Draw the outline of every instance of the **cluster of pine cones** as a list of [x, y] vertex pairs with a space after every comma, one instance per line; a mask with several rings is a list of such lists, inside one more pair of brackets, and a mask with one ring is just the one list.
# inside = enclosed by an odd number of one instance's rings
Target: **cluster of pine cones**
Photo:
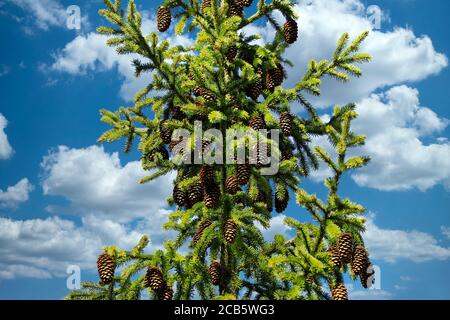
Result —
[[[353, 274], [360, 277], [361, 283], [364, 288], [370, 288], [372, 284], [374, 272], [373, 273], [367, 251], [363, 245], [357, 245], [354, 249], [353, 238], [350, 233], [343, 233], [338, 240], [337, 245], [330, 247], [328, 251], [330, 256], [330, 260], [335, 267], [340, 268], [344, 264], [350, 263]], [[348, 296], [347, 289], [343, 283], [339, 283], [332, 291], [332, 296], [334, 300], [347, 300]]]

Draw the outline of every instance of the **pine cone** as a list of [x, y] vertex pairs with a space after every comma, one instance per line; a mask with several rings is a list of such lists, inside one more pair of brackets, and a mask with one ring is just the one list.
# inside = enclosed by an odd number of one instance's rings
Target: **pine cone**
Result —
[[281, 64], [277, 64], [277, 68], [272, 69], [268, 71], [266, 77], [266, 81], [267, 89], [268, 89], [273, 92], [275, 88], [281, 85], [283, 81], [284, 77], [284, 69], [282, 65]]
[[97, 266], [100, 279], [103, 284], [110, 284], [112, 281], [114, 276], [115, 268], [115, 262], [113, 258], [107, 253], [102, 253], [104, 254], [99, 255], [97, 262]]
[[162, 300], [168, 301], [173, 299], [173, 289], [169, 286], [166, 285], [162, 293]]
[[215, 184], [215, 176], [214, 169], [210, 166], [206, 166], [205, 164], [200, 170], [200, 174], [199, 172], [201, 182], [206, 189], [210, 184]]
[[234, 241], [236, 237], [237, 231], [237, 226], [235, 222], [231, 219], [228, 219], [224, 227], [224, 237], [227, 243], [232, 244]]
[[250, 165], [246, 164], [238, 164], [237, 167], [237, 178], [240, 185], [245, 185], [249, 182], [251, 173], [251, 169]]
[[166, 284], [165, 283], [163, 275], [160, 269], [153, 267], [149, 267], [147, 271], [145, 281], [146, 279], [146, 286], [151, 288], [154, 292], [159, 292], [164, 289]]
[[335, 267], [339, 267], [341, 266], [341, 262], [339, 254], [339, 251], [337, 247], [335, 246], [333, 246], [329, 248], [328, 253], [330, 257], [330, 260]]
[[164, 32], [168, 30], [170, 26], [172, 19], [170, 10], [167, 8], [162, 6], [158, 8], [157, 13], [157, 27], [160, 32]]
[[215, 285], [219, 285], [220, 281], [221, 273], [221, 266], [219, 262], [215, 261], [210, 265], [210, 266], [208, 270], [210, 275], [212, 284]]
[[206, 8], [211, 7], [212, 1], [213, 0], [204, 0], [202, 1], [202, 5], [201, 8], [203, 12]]
[[246, 7], [250, 7], [253, 1], [254, 0], [237, 0], [241, 5]]
[[164, 125], [164, 120], [160, 125], [160, 136], [164, 143], [165, 144], [170, 144], [170, 143], [172, 139], [172, 135], [173, 131], [168, 128], [165, 128]]
[[289, 44], [292, 44], [297, 41], [298, 37], [298, 25], [296, 21], [290, 18], [291, 19], [288, 19], [284, 25], [283, 30], [284, 37], [285, 41]]
[[228, 50], [226, 56], [228, 61], [230, 62], [234, 62], [237, 56], [238, 52], [237, 47], [235, 46], [231, 46]]
[[205, 229], [212, 225], [212, 223], [210, 220], [206, 219], [200, 223], [193, 237], [193, 243], [196, 244], [201, 238]]
[[291, 136], [292, 134], [292, 130], [293, 122], [291, 114], [289, 112], [285, 112], [280, 115], [280, 126], [284, 135], [287, 137]]
[[351, 258], [352, 258], [353, 246], [353, 239], [351, 234], [349, 233], [345, 233], [340, 236], [340, 237], [338, 241], [338, 245], [339, 255], [342, 262], [346, 263], [350, 262]]
[[266, 128], [266, 124], [263, 116], [261, 115], [257, 115], [251, 118], [249, 124], [252, 129], [256, 131], [261, 130]]
[[173, 190], [173, 197], [175, 204], [179, 207], [183, 207], [186, 205], [187, 201], [187, 197], [186, 192], [182, 190], [177, 186], [175, 186]]
[[359, 275], [363, 273], [365, 268], [367, 268], [368, 262], [368, 258], [366, 249], [362, 245], [358, 245], [355, 249], [351, 265], [352, 270], [355, 275]]
[[371, 288], [374, 282], [374, 275], [375, 273], [372, 266], [369, 261], [366, 266], [363, 269], [362, 273], [360, 274], [360, 278], [361, 284], [364, 288], [368, 289]]
[[176, 106], [172, 108], [171, 109], [172, 119], [181, 121], [182, 120], [186, 118], [185, 114], [183, 112], [180, 107]]
[[343, 283], [339, 283], [332, 291], [332, 294], [333, 300], [338, 300], [336, 301], [344, 300], [348, 300], [348, 293], [346, 288], [344, 284]]
[[230, 4], [229, 11], [229, 15], [243, 17], [244, 9], [244, 7], [240, 4], [238, 0], [232, 0]]
[[281, 161], [289, 160], [293, 158], [294, 156], [294, 154], [291, 146], [283, 146], [281, 152]]
[[275, 198], [275, 209], [277, 213], [281, 213], [285, 211], [287, 209], [289, 201], [289, 195], [287, 192], [285, 198], [279, 199], [277, 195]]
[[188, 201], [191, 207], [197, 203], [202, 201], [203, 199], [203, 188], [201, 184], [199, 183], [195, 183], [189, 188], [188, 193]]
[[200, 87], [196, 87], [193, 91], [195, 96], [204, 98], [206, 102], [214, 102], [216, 99], [215, 95], [209, 92], [205, 89]]
[[214, 208], [217, 206], [220, 199], [220, 189], [217, 184], [213, 183], [215, 184], [209, 184], [206, 188], [205, 186], [204, 194], [204, 198], [205, 206], [210, 209]]
[[225, 184], [227, 193], [234, 195], [235, 194], [239, 191], [240, 191], [240, 187], [238, 179], [236, 176], [229, 176], [226, 180]]

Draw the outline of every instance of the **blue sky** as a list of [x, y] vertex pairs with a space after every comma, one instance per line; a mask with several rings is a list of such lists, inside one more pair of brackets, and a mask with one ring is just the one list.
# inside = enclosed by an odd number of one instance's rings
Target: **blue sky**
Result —
[[[103, 1], [15, 0], [0, 0], [0, 20], [2, 47], [0, 54], [0, 270], [0, 299], [60, 299], [67, 293], [65, 269], [71, 264], [81, 265], [83, 280], [95, 279], [95, 258], [103, 245], [117, 244], [125, 248], [132, 246], [143, 233], [150, 233], [153, 248], [157, 248], [168, 235], [159, 229], [167, 214], [162, 199], [170, 193], [169, 178], [142, 187], [136, 183], [144, 174], [139, 166], [137, 152], [127, 156], [121, 153], [121, 143], [99, 146], [95, 141], [107, 127], [99, 121], [99, 108], [113, 109], [129, 103], [129, 99], [147, 80], [133, 80], [129, 57], [118, 57], [104, 45], [104, 39], [92, 32], [101, 21], [96, 14]], [[341, 193], [364, 205], [368, 211], [368, 229], [365, 237], [374, 263], [381, 269], [381, 290], [365, 291], [357, 284], [352, 289], [352, 298], [407, 299], [450, 299], [450, 220], [449, 216], [450, 192], [449, 94], [450, 73], [447, 58], [450, 54], [447, 31], [450, 27], [446, 14], [450, 8], [447, 0], [382, 0], [364, 1], [313, 0], [300, 2], [300, 41], [286, 53], [297, 65], [289, 71], [288, 85], [300, 77], [309, 58], [324, 58], [329, 56], [340, 33], [348, 30], [353, 36], [370, 27], [366, 12], [368, 6], [377, 5], [384, 12], [380, 30], [373, 30], [365, 46], [374, 56], [374, 62], [364, 67], [364, 77], [344, 85], [329, 81], [324, 82], [323, 96], [312, 101], [326, 114], [331, 103], [357, 102], [361, 118], [355, 124], [356, 130], [369, 136], [368, 144], [361, 152], [372, 156], [373, 162], [368, 168], [345, 179]], [[80, 31], [66, 29], [65, 8], [73, 4], [80, 5], [83, 18]], [[158, 1], [136, 1], [146, 11], [144, 27], [147, 32], [154, 30], [153, 13]], [[320, 179], [327, 173], [321, 170], [302, 184], [309, 192], [324, 194]], [[288, 232], [281, 224], [282, 216], [276, 216], [267, 237], [276, 232]], [[302, 219], [303, 210], [291, 202], [287, 214]], [[263, 24], [248, 32], [259, 32], [265, 39], [273, 32]], [[169, 35], [172, 42], [189, 43], [190, 39]]]

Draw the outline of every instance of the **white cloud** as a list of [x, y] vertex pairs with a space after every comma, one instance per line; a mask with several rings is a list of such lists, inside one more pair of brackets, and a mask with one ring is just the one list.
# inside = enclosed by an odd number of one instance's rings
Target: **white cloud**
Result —
[[[438, 184], [442, 184], [448, 188], [450, 184], [450, 143], [444, 139], [432, 142], [433, 135], [438, 133], [445, 129], [448, 123], [447, 119], [439, 118], [433, 111], [428, 108], [420, 106], [417, 90], [404, 86], [399, 86], [391, 89], [385, 93], [371, 96], [358, 103], [357, 110], [361, 116], [354, 122], [354, 131], [368, 136], [366, 145], [357, 152], [371, 156], [372, 162], [366, 167], [354, 174], [353, 179], [360, 185], [387, 191], [415, 189], [426, 190]], [[427, 145], [424, 139], [431, 140]]]
[[6, 75], [11, 71], [11, 67], [7, 66], [8, 65], [1, 64], [0, 67], [0, 78]]
[[44, 194], [48, 195], [61, 196], [69, 200], [71, 204], [70, 211], [83, 216], [96, 215], [96, 217], [107, 217], [116, 221], [128, 222], [136, 218], [148, 216], [166, 205], [165, 198], [171, 194], [172, 190], [171, 176], [169, 175], [147, 184], [142, 185], [137, 182], [149, 172], [144, 172], [139, 161], [130, 162], [122, 166], [117, 153], [109, 154], [104, 151], [103, 147], [94, 146], [84, 149], [72, 149], [62, 146], [44, 158], [42, 165], [44, 172], [44, 179], [42, 183]]
[[450, 239], [450, 227], [442, 226], [441, 227], [441, 231], [444, 236], [448, 239]]
[[6, 118], [0, 113], [0, 159], [6, 159], [10, 158], [13, 153], [13, 150], [11, 146], [8, 141], [8, 137], [4, 131], [8, 124], [8, 122]]
[[[91, 72], [100, 72], [116, 68], [123, 79], [122, 86], [120, 92], [121, 97], [126, 100], [132, 100], [137, 91], [148, 85], [149, 77], [143, 76], [139, 78], [135, 77], [133, 68], [131, 64], [132, 59], [141, 57], [133, 55], [118, 55], [114, 48], [106, 46], [106, 41], [108, 37], [94, 33], [90, 33], [86, 35], [80, 35], [70, 42], [59, 52], [54, 55], [54, 62], [49, 68], [51, 70], [68, 73], [74, 75], [82, 75]], [[142, 28], [144, 35], [157, 31], [156, 26], [155, 18], [144, 11], [143, 14]], [[183, 36], [172, 36], [168, 38], [172, 45], [187, 45], [192, 43], [192, 40]], [[166, 38], [166, 35], [162, 35], [161, 38]]]
[[[337, 103], [342, 104], [359, 100], [366, 97], [376, 89], [399, 84], [409, 81], [418, 81], [438, 73], [448, 65], [447, 57], [434, 49], [431, 39], [426, 36], [417, 37], [411, 29], [399, 28], [385, 32], [374, 30], [372, 24], [366, 14], [366, 7], [358, 0], [311, 0], [303, 1], [294, 8], [299, 15], [299, 41], [287, 48], [287, 58], [294, 63], [294, 67], [287, 70], [289, 77], [286, 86], [292, 86], [299, 81], [306, 70], [307, 63], [311, 59], [330, 59], [336, 47], [337, 40], [346, 31], [354, 38], [363, 31], [368, 30], [372, 31], [361, 49], [372, 54], [374, 59], [371, 63], [362, 66], [364, 74], [362, 78], [353, 80], [349, 83], [339, 83], [331, 79], [325, 79], [322, 86], [322, 97], [312, 99], [317, 105], [328, 106]], [[272, 26], [268, 24], [263, 28], [253, 26], [246, 29], [247, 34], [259, 33], [266, 41], [272, 39], [274, 34]], [[278, 15], [280, 22], [284, 19]]]
[[0, 279], [25, 278], [39, 278], [64, 277], [66, 269], [69, 265], [78, 265], [84, 270], [94, 271], [96, 266], [95, 262], [103, 247], [109, 245], [115, 245], [124, 250], [129, 250], [138, 243], [139, 239], [145, 234], [149, 235], [151, 242], [147, 250], [151, 252], [162, 247], [162, 242], [173, 235], [169, 232], [161, 233], [162, 225], [167, 219], [168, 212], [164, 210], [158, 210], [149, 214], [147, 218], [139, 221], [135, 227], [130, 224], [121, 224], [115, 221], [91, 216], [83, 218], [81, 226], [77, 226], [74, 222], [54, 217], [44, 219], [32, 219], [23, 221], [0, 218], [0, 271]]
[[352, 300], [389, 300], [393, 299], [393, 294], [387, 291], [383, 290], [374, 290], [371, 289], [367, 290], [362, 290], [350, 291], [349, 294], [349, 299]]
[[279, 234], [286, 235], [287, 235], [291, 228], [284, 223], [285, 215], [277, 215], [270, 220], [270, 226], [268, 229], [264, 229], [258, 222], [258, 227], [261, 231], [266, 241], [273, 241], [275, 235]]
[[450, 258], [450, 248], [441, 247], [438, 241], [430, 234], [418, 231], [407, 231], [391, 229], [382, 229], [375, 224], [374, 215], [370, 215], [366, 224], [367, 229], [363, 236], [367, 247], [373, 260], [382, 260], [393, 263], [399, 260], [410, 260], [417, 263], [433, 260], [439, 260], [443, 261]]
[[[53, 27], [66, 27], [66, 23], [69, 16], [66, 11], [68, 9], [62, 5], [59, 0], [5, 0], [19, 7], [27, 13], [26, 20], [27, 24], [23, 22], [24, 18], [11, 15], [12, 19], [13, 18], [21, 24], [23, 30], [28, 34], [35, 34], [36, 28], [46, 31]], [[89, 28], [89, 22], [87, 16], [81, 15], [81, 28], [85, 29]]]
[[18, 182], [15, 186], [8, 187], [6, 191], [0, 190], [0, 208], [10, 208], [14, 209], [21, 203], [28, 201], [29, 197], [29, 193], [33, 191], [34, 187], [28, 180], [29, 179], [24, 178]]

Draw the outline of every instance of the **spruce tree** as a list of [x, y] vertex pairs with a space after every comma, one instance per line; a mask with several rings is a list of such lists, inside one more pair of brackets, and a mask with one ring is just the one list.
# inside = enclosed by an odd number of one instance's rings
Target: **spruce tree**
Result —
[[[177, 231], [177, 238], [164, 242], [164, 249], [149, 253], [143, 253], [150, 240], [145, 235], [133, 250], [125, 251], [113, 246], [106, 248], [98, 263], [101, 281], [97, 283], [84, 283], [82, 290], [70, 292], [68, 299], [140, 299], [146, 289], [152, 299], [284, 299], [347, 299], [347, 291], [343, 283], [343, 274], [347, 272], [355, 279], [359, 275], [368, 287], [367, 268], [370, 264], [362, 236], [364, 230], [363, 207], [338, 194], [339, 184], [345, 172], [365, 166], [370, 159], [359, 156], [347, 157], [348, 149], [364, 144], [365, 138], [351, 131], [351, 123], [357, 116], [354, 105], [336, 106], [330, 121], [324, 121], [310, 102], [305, 98], [305, 94], [320, 95], [321, 81], [325, 76], [346, 82], [353, 76], [359, 77], [362, 73], [357, 64], [370, 61], [370, 54], [360, 52], [360, 47], [368, 32], [363, 33], [351, 42], [347, 33], [338, 40], [336, 51], [330, 60], [310, 61], [305, 75], [290, 88], [282, 86], [292, 63], [284, 58], [285, 49], [296, 41], [301, 41], [301, 29], [297, 23], [299, 19], [293, 9], [295, 2], [288, 0], [258, 0], [255, 8], [249, 0], [165, 0], [157, 10], [156, 32], [146, 36], [141, 31], [142, 19], [133, 0], [129, 1], [125, 12], [120, 1], [104, 0], [106, 7], [98, 12], [111, 24], [97, 28], [99, 33], [108, 36], [107, 44], [116, 48], [118, 55], [134, 54], [141, 57], [132, 61], [137, 77], [152, 75], [147, 86], [136, 94], [133, 105], [113, 111], [101, 110], [102, 120], [112, 127], [99, 138], [100, 143], [124, 139], [127, 153], [136, 146], [142, 156], [142, 167], [150, 173], [139, 182], [146, 183], [175, 171], [172, 196], [167, 199], [173, 210], [164, 228]], [[203, 130], [216, 129], [225, 137], [228, 129], [252, 130], [277, 129], [281, 131], [279, 140], [261, 137], [281, 162], [279, 171], [272, 175], [263, 175], [265, 149], [247, 144], [247, 140], [238, 139], [233, 143], [249, 152], [253, 148], [255, 161], [235, 164], [189, 163], [194, 152], [212, 150], [225, 154], [225, 146], [219, 150], [215, 141], [194, 135], [194, 121], [202, 121]], [[308, 212], [312, 220], [298, 208], [284, 222], [297, 232], [293, 240], [277, 234], [273, 242], [266, 242], [260, 228], [269, 228], [274, 209], [284, 213], [294, 193], [298, 205]], [[325, 202], [301, 188], [301, 181], [322, 163], [331, 169], [332, 175], [324, 181], [329, 193]], [[273, 40], [262, 45], [254, 44], [259, 35], [246, 35], [242, 28], [265, 20], [270, 22], [277, 32]], [[161, 34], [173, 28], [176, 35], [185, 34], [195, 40], [191, 46], [172, 46], [168, 40], [160, 40]], [[326, 136], [334, 148], [335, 156], [311, 142], [314, 136]], [[181, 128], [190, 133], [189, 139], [182, 144], [176, 133]], [[300, 115], [290, 110], [295, 105], [301, 105], [306, 112]], [[282, 21], [274, 15], [275, 11], [282, 12]]]

